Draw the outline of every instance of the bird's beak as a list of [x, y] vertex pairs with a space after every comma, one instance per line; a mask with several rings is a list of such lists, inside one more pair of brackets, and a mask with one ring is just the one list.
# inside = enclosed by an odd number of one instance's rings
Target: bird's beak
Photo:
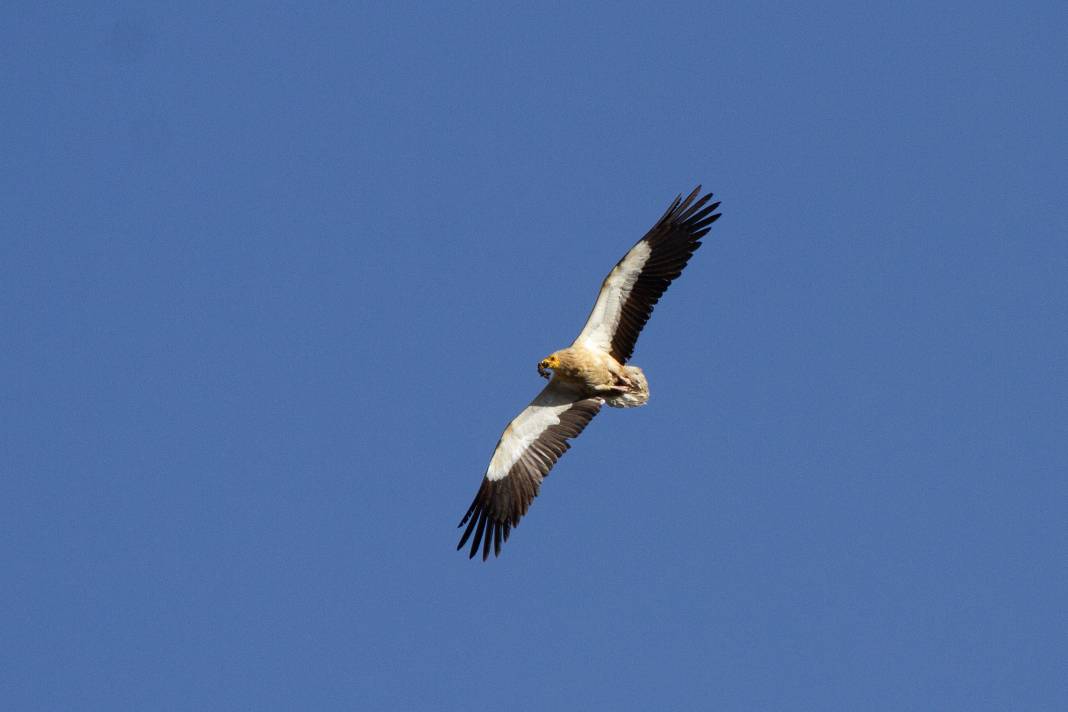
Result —
[[544, 362], [539, 362], [537, 367], [539, 375], [545, 379], [549, 379], [550, 375], [549, 371], [545, 368]]

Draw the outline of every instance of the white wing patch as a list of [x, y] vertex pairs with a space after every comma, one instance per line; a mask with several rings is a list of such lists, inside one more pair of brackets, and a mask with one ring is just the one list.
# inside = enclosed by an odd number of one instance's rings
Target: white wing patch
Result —
[[604, 281], [596, 302], [584, 327], [573, 344], [610, 353], [612, 341], [622, 315], [622, 308], [651, 254], [651, 246], [643, 239], [636, 244], [613, 269]]
[[505, 478], [527, 449], [545, 430], [561, 422], [560, 416], [572, 406], [574, 402], [564, 402], [557, 405], [539, 405], [538, 398], [522, 411], [505, 430], [492, 457], [485, 477], [492, 482]]

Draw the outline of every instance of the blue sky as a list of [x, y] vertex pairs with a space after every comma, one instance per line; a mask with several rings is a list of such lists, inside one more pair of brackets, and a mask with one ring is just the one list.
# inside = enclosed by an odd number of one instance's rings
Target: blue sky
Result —
[[[1015, 6], [967, 3], [561, 6], [284, 4], [9, 3], [2, 12], [0, 132], [0, 368], [0, 550], [3, 554], [1, 692], [5, 709], [377, 709], [1060, 710], [1068, 707], [1068, 483], [1068, 337], [1067, 12], [1062, 2]], [[652, 384], [647, 408], [601, 413], [556, 468], [499, 560], [472, 562], [456, 551], [457, 529], [503, 426], [541, 388], [535, 362], [576, 336], [607, 270], [680, 192], [700, 182], [720, 198], [724, 217], [656, 310], [634, 354]]]

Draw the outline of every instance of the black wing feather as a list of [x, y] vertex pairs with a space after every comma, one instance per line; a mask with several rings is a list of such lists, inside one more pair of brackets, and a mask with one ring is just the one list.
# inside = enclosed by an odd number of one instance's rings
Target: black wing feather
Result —
[[697, 186], [684, 200], [678, 196], [665, 213], [641, 240], [650, 245], [650, 254], [621, 309], [620, 319], [611, 342], [611, 355], [622, 364], [632, 356], [638, 336], [650, 317], [654, 307], [673, 280], [679, 276], [693, 254], [701, 245], [700, 238], [708, 233], [711, 226], [721, 215], [714, 212], [719, 206], [719, 202], [708, 204], [714, 194], [709, 193], [697, 199], [702, 186]]
[[483, 561], [488, 558], [492, 540], [494, 555], [499, 556], [502, 543], [508, 539], [511, 529], [518, 524], [539, 492], [541, 483], [562, 454], [570, 447], [568, 440], [578, 436], [600, 409], [602, 402], [598, 397], [573, 401], [571, 407], [559, 415], [560, 422], [547, 428], [540, 434], [511, 468], [506, 476], [498, 480], [484, 478], [478, 492], [459, 525], [466, 528], [457, 546], [458, 551], [471, 539], [469, 558], [475, 558], [481, 545]]

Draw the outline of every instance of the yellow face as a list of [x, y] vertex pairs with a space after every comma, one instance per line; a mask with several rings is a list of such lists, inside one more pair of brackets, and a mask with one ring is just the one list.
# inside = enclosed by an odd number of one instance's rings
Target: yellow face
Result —
[[547, 369], [554, 369], [559, 367], [560, 363], [559, 357], [555, 354], [552, 354], [538, 363], [538, 374], [547, 379], [550, 377]]

